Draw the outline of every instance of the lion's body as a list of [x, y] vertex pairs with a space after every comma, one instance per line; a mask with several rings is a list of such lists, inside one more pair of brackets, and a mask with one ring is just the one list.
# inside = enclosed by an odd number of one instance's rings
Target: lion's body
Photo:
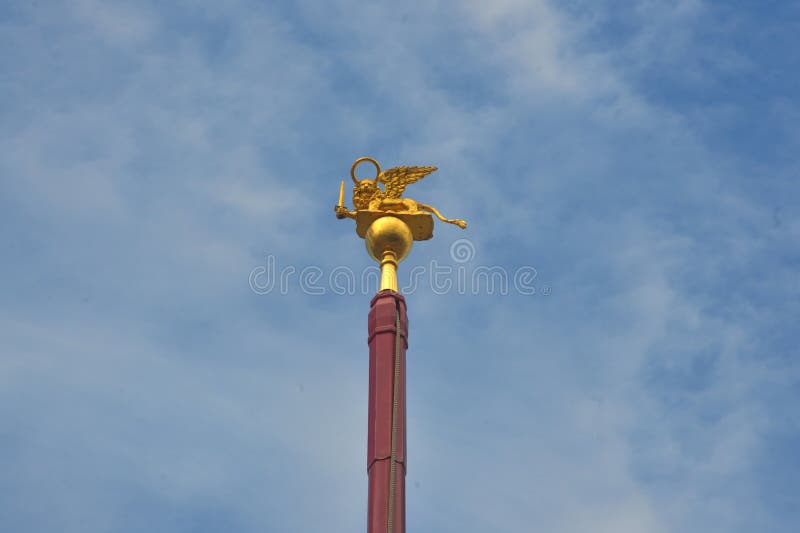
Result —
[[[415, 182], [434, 171], [437, 167], [396, 167], [383, 172], [374, 180], [358, 180], [353, 190], [353, 203], [356, 211], [366, 210], [403, 213], [430, 212], [444, 222], [455, 224], [463, 228], [467, 226], [465, 221], [458, 219], [446, 219], [433, 207], [419, 203], [413, 199], [401, 197], [407, 185]], [[354, 213], [348, 213], [344, 210], [342, 216], [355, 217]], [[382, 190], [377, 184], [382, 183], [386, 190]]]
[[402, 212], [419, 212], [419, 205], [415, 200], [408, 198], [399, 198], [395, 199], [389, 198], [375, 198], [370, 202], [369, 207], [370, 210], [376, 210]]

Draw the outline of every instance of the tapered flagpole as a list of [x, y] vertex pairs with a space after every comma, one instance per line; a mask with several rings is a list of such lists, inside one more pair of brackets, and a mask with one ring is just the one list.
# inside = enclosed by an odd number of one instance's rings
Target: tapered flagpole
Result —
[[368, 323], [369, 365], [369, 399], [367, 461], [368, 483], [368, 533], [403, 533], [405, 529], [406, 426], [406, 397], [405, 360], [408, 327], [404, 298], [397, 292], [387, 289], [378, 293], [372, 300]]

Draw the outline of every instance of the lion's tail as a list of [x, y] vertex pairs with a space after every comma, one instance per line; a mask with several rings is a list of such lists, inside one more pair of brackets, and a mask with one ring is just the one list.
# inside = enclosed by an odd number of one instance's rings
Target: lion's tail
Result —
[[437, 209], [433, 207], [426, 204], [418, 203], [420, 209], [428, 211], [432, 213], [439, 219], [444, 222], [457, 225], [460, 227], [465, 228], [466, 226], [466, 221], [459, 219], [449, 219], [442, 216]]

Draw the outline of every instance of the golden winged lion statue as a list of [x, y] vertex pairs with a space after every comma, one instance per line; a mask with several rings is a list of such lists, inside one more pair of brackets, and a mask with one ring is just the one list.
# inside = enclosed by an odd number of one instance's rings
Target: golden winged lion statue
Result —
[[[414, 240], [426, 240], [432, 236], [432, 225], [431, 213], [444, 222], [466, 228], [466, 221], [459, 219], [445, 218], [433, 207], [402, 196], [407, 185], [414, 183], [438, 169], [434, 166], [400, 166], [383, 171], [375, 158], [363, 157], [356, 160], [351, 168], [351, 177], [354, 183], [353, 194], [354, 211], [348, 210], [344, 205], [344, 180], [341, 184], [338, 205], [334, 206], [337, 218], [356, 218], [358, 234], [363, 237], [367, 227], [377, 218], [387, 215], [394, 215], [410, 225], [414, 234]], [[376, 176], [372, 179], [358, 179], [355, 173], [356, 167], [363, 162], [370, 162], [376, 167]]]

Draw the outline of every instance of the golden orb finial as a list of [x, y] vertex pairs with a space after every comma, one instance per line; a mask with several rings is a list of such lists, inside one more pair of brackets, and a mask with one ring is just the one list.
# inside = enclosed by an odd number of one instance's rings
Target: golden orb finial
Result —
[[366, 247], [369, 253], [381, 266], [381, 281], [379, 290], [390, 289], [398, 293], [397, 274], [397, 266], [409, 253], [413, 244], [413, 234], [407, 224], [398, 218], [390, 215], [378, 218], [368, 228], [365, 237]]

